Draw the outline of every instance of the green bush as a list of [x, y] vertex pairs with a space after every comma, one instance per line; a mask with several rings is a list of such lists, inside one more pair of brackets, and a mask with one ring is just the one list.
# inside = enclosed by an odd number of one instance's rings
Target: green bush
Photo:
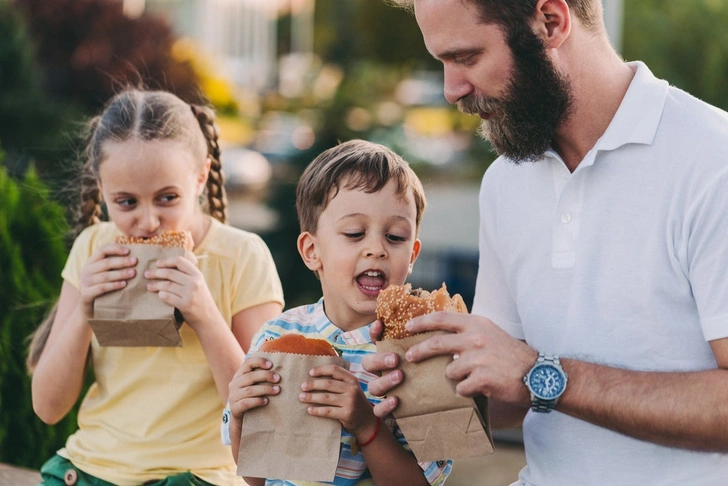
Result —
[[67, 102], [58, 102], [51, 99], [44, 91], [41, 71], [36, 61], [33, 44], [24, 19], [13, 2], [0, 1], [0, 144], [6, 152], [4, 162], [11, 176], [15, 177], [23, 174], [33, 160], [38, 171], [46, 181], [60, 180], [63, 171], [60, 163], [71, 156], [66, 133], [72, 129], [71, 121], [80, 118], [80, 109]]
[[0, 461], [36, 469], [65, 443], [66, 437], [76, 429], [76, 412], [72, 412], [54, 427], [41, 423], [32, 410], [30, 377], [25, 368], [27, 339], [57, 298], [61, 284], [60, 274], [67, 255], [66, 237], [69, 233], [62, 207], [50, 199], [46, 188], [31, 169], [22, 181], [12, 180], [0, 163], [0, 275], [2, 281], [0, 295]]

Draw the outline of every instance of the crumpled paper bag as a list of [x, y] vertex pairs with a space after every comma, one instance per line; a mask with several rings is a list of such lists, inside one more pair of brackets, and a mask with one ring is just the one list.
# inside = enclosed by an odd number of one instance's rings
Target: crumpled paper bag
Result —
[[99, 296], [94, 302], [94, 317], [88, 321], [101, 346], [147, 346], [182, 347], [179, 329], [183, 321], [181, 314], [172, 306], [162, 301], [155, 292], [148, 291], [146, 287], [148, 281], [143, 275], [145, 271], [154, 267], [157, 260], [184, 255], [186, 250], [182, 248], [147, 244], [128, 244], [130, 255], [137, 257], [136, 274], [124, 288]]
[[375, 344], [379, 352], [392, 352], [399, 356], [399, 368], [404, 372], [404, 379], [402, 383], [388, 392], [386, 396], [397, 396], [399, 403], [393, 414], [400, 428], [418, 461], [423, 462], [465, 458], [488, 455], [495, 452], [488, 417], [487, 399], [483, 396], [476, 399], [459, 396], [455, 391], [456, 383], [445, 376], [445, 368], [454, 359], [450, 356], [437, 356], [418, 363], [409, 363], [403, 357], [410, 347], [444, 331], [436, 331], [417, 334], [408, 338], [379, 341]]
[[336, 420], [308, 415], [308, 404], [300, 402], [301, 384], [311, 378], [309, 371], [316, 366], [335, 364], [348, 369], [350, 364], [340, 357], [303, 355], [274, 352], [253, 352], [249, 357], [263, 357], [273, 364], [272, 370], [280, 375], [280, 394], [269, 397], [268, 405], [250, 410], [244, 414], [238, 460], [237, 474], [241, 476], [306, 481], [330, 481], [334, 479], [339, 459], [341, 442], [341, 424]]

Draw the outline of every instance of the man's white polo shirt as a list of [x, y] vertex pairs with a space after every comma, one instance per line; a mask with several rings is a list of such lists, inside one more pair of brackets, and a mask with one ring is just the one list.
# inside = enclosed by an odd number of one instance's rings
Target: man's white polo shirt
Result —
[[[549, 151], [538, 162], [515, 165], [501, 157], [485, 172], [480, 195], [480, 264], [473, 313], [483, 315], [541, 352], [635, 370], [684, 371], [716, 368], [708, 341], [728, 337], [728, 115], [655, 78], [643, 63], [631, 63], [635, 76], [610, 126], [572, 174], [555, 151]], [[715, 485], [728, 478], [728, 455], [696, 453], [638, 441], [555, 412], [528, 415], [523, 425], [528, 466], [520, 473], [524, 485]]]

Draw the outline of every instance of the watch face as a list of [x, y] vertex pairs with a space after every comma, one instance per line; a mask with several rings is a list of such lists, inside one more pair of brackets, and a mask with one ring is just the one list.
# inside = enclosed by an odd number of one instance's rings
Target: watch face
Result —
[[528, 377], [528, 384], [533, 394], [539, 398], [546, 400], [554, 399], [560, 396], [563, 392], [565, 388], [565, 381], [564, 374], [554, 366], [547, 364], [543, 364], [533, 368]]

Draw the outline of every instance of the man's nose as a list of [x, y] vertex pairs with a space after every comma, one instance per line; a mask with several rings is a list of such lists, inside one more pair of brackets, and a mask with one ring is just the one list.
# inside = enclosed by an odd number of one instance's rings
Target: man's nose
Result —
[[444, 95], [449, 103], [454, 104], [464, 97], [468, 95], [473, 91], [473, 87], [460, 72], [460, 70], [454, 67], [444, 66]]

